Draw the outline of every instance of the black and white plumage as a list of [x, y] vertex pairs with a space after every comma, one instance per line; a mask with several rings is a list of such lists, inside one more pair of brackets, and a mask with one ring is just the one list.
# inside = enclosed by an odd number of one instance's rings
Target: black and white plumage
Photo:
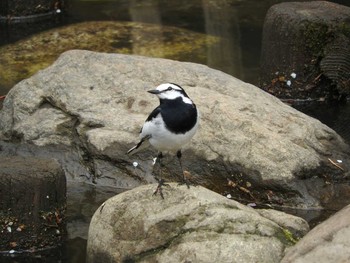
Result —
[[140, 142], [129, 150], [127, 154], [133, 154], [150, 145], [159, 151], [158, 159], [161, 159], [163, 153], [170, 152], [176, 152], [182, 169], [181, 160], [181, 148], [188, 143], [197, 131], [199, 120], [198, 112], [196, 106], [183, 89], [179, 85], [172, 83], [166, 83], [160, 85], [154, 90], [147, 91], [159, 97], [160, 105], [153, 110], [146, 120], [140, 132]]

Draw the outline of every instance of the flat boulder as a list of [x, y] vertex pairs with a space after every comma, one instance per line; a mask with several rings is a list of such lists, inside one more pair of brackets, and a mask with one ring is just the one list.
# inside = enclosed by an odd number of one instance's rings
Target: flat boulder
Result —
[[[199, 131], [183, 153], [183, 165], [192, 175], [191, 181], [217, 191], [253, 201], [272, 202], [284, 205], [304, 207], [319, 207], [323, 205], [318, 189], [324, 190], [326, 180], [345, 180], [349, 174], [349, 146], [331, 129], [317, 120], [307, 116], [286, 105], [276, 98], [254, 86], [243, 82], [231, 76], [203, 65], [169, 60], [117, 54], [100, 53], [78, 50], [64, 52], [53, 65], [16, 85], [7, 95], [0, 116], [0, 139], [8, 144], [4, 146], [10, 153], [9, 144], [14, 144], [12, 152], [16, 152], [21, 145], [35, 145], [39, 147], [64, 146], [77, 154], [79, 165], [86, 168], [82, 177], [73, 170], [62, 153], [59, 157], [69, 178], [92, 178], [96, 184], [128, 188], [155, 181], [152, 175], [152, 159], [157, 153], [151, 149], [130, 158], [125, 153], [137, 141], [140, 128], [151, 110], [158, 105], [157, 99], [145, 92], [164, 82], [174, 82], [184, 87], [197, 106], [201, 114], [201, 122]], [[181, 177], [177, 161], [169, 159], [165, 162], [164, 175], [169, 182]], [[329, 186], [329, 194], [333, 193]]]
[[308, 230], [308, 225], [303, 219], [273, 210], [256, 210], [229, 199], [200, 186], [188, 189], [185, 185], [181, 186], [174, 184], [164, 188], [164, 200], [159, 196], [151, 196], [157, 185], [142, 186], [115, 196], [109, 199], [97, 209], [91, 221], [89, 230], [87, 250], [87, 262], [221, 262], [280, 262], [285, 248], [293, 245], [296, 239], [304, 235]]

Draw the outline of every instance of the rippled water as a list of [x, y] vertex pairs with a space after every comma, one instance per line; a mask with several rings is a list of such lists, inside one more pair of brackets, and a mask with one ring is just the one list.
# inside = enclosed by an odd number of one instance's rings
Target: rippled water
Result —
[[[67, 2], [67, 14], [49, 23], [43, 23], [23, 25], [0, 26], [0, 46], [16, 45], [17, 41], [32, 37], [46, 30], [54, 28], [58, 29], [64, 26], [85, 21], [102, 21], [139, 22], [168, 27], [173, 27], [220, 38], [220, 42], [203, 50], [201, 57], [188, 55], [184, 57], [172, 58], [187, 61], [204, 63], [213, 68], [221, 70], [252, 84], [258, 84], [259, 64], [263, 21], [268, 8], [273, 4], [286, 1], [269, 0], [265, 1], [257, 0], [238, 0], [224, 1], [228, 6], [221, 5], [220, 1], [199, 0], [183, 1], [158, 1], [154, 0], [142, 1], [82, 1], [72, 0]], [[93, 185], [83, 184], [78, 187], [71, 187], [68, 194], [67, 228], [69, 233], [67, 241], [62, 248], [42, 258], [23, 259], [0, 258], [0, 262], [85, 262], [85, 251], [88, 225], [91, 217], [96, 208], [106, 199], [120, 192], [118, 189], [99, 189]], [[331, 107], [323, 104], [317, 105], [309, 105], [303, 104], [295, 107], [331, 126], [346, 139], [350, 142], [350, 132], [348, 126], [350, 119], [350, 104]], [[10, 70], [17, 72], [16, 78], [7, 82], [2, 81], [0, 72], [0, 95], [4, 95], [17, 82], [33, 73], [18, 66]], [[118, 47], [127, 48], [132, 53], [137, 53], [136, 43], [131, 41], [132, 34], [125, 34], [122, 42], [115, 43]], [[309, 211], [288, 211], [304, 217], [311, 221], [319, 217], [319, 212], [313, 213]], [[16, 46], [16, 55], [26, 57], [20, 46]], [[340, 1], [335, 2], [350, 6], [349, 0]], [[0, 53], [0, 63], [4, 63], [4, 55]], [[53, 49], [59, 51], [59, 47], [52, 46]], [[156, 42], [153, 47], [157, 48]]]

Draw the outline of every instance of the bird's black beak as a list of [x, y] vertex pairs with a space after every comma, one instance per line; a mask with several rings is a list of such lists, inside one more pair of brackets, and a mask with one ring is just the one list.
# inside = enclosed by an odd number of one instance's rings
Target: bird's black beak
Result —
[[148, 92], [152, 94], [158, 94], [161, 92], [158, 90], [149, 90]]

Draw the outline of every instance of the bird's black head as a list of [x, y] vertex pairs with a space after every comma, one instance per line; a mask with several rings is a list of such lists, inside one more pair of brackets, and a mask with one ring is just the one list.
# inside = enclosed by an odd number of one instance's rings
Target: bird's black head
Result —
[[159, 85], [155, 90], [153, 90], [147, 91], [149, 92], [156, 95], [162, 100], [162, 99], [169, 100], [173, 100], [177, 98], [182, 97], [184, 102], [192, 104], [192, 102], [182, 87], [176, 84], [172, 83], [167, 83]]

